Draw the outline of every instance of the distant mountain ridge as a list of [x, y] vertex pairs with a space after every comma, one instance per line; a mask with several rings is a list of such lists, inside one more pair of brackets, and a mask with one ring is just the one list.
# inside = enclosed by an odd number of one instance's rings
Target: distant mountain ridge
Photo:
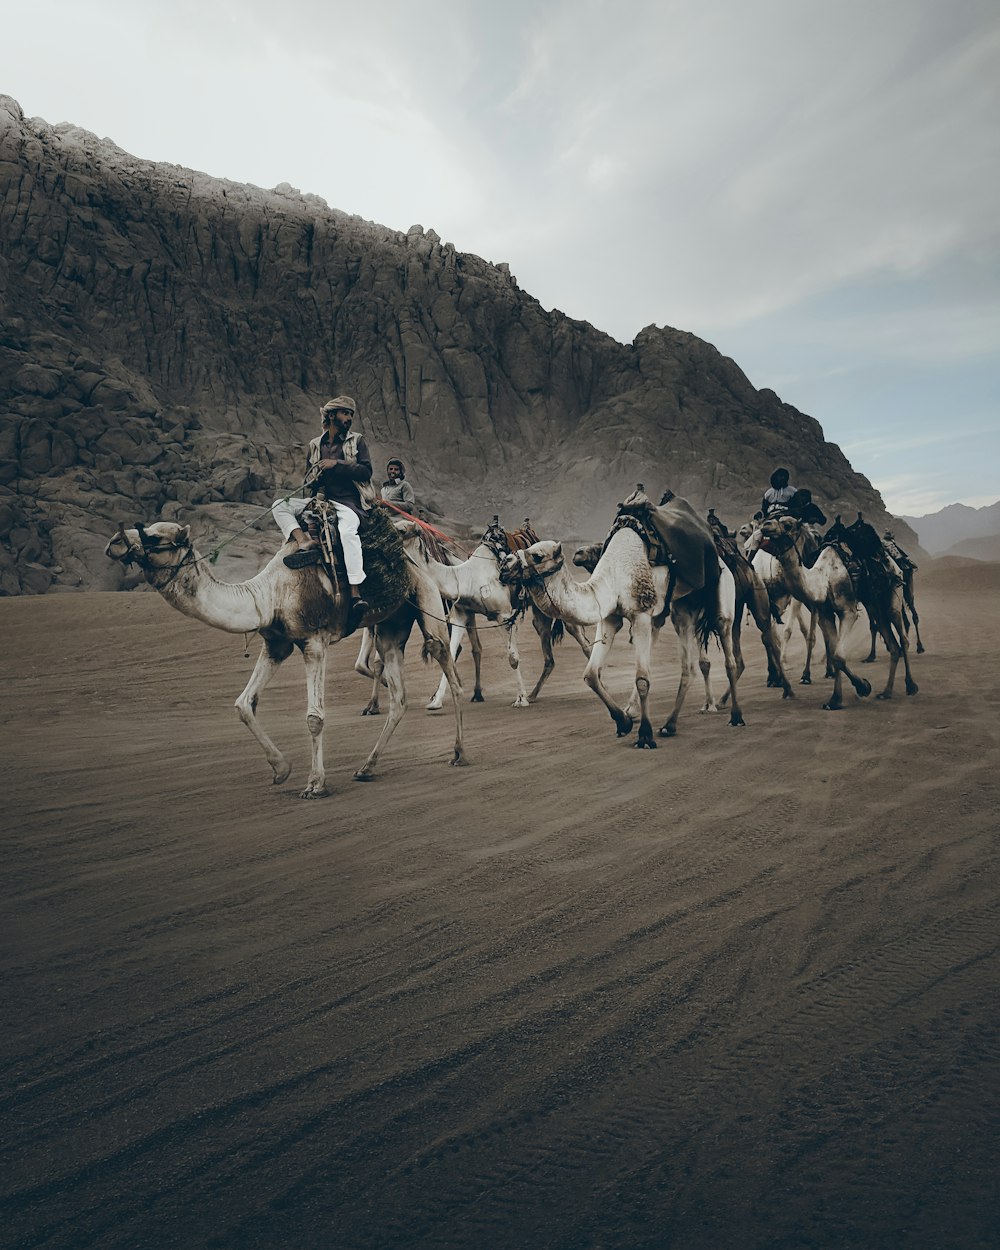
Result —
[[989, 538], [1000, 534], [1000, 500], [978, 509], [959, 503], [951, 504], [933, 513], [922, 516], [907, 516], [901, 517], [917, 534], [920, 544], [930, 553], [935, 555], [947, 552], [957, 544], [969, 539]]
[[[539, 530], [557, 536], [604, 536], [620, 499], [640, 480], [654, 496], [667, 487], [736, 526], [754, 511], [774, 466], [787, 464], [796, 485], [808, 485], [830, 517], [862, 510], [879, 527], [891, 523], [880, 496], [813, 420], [768, 390], [756, 390], [734, 362], [689, 332], [650, 325], [625, 346], [587, 324], [546, 309], [519, 287], [507, 268], [463, 252], [418, 225], [405, 232], [370, 223], [283, 184], [269, 191], [138, 158], [78, 127], [25, 118], [16, 100], [0, 99], [0, 594], [120, 585], [120, 574], [100, 553], [117, 519], [173, 519], [224, 526], [226, 508], [246, 519], [300, 481], [305, 441], [316, 432], [318, 405], [335, 393], [355, 395], [380, 478], [386, 456], [401, 455], [420, 498], [448, 516], [483, 525], [495, 511], [512, 527], [528, 515]], [[266, 517], [255, 540], [259, 554], [276, 549], [277, 533]], [[915, 534], [892, 521], [904, 546], [916, 546]]]

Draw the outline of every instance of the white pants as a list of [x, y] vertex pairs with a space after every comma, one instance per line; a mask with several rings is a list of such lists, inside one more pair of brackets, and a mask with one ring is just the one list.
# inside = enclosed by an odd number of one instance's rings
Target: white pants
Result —
[[[358, 535], [359, 519], [356, 513], [345, 505], [333, 501], [332, 505], [336, 511], [348, 580], [351, 585], [360, 585], [365, 579], [361, 542]], [[295, 496], [276, 500], [272, 506], [272, 514], [286, 540], [295, 528], [301, 528], [300, 515], [313, 500]]]

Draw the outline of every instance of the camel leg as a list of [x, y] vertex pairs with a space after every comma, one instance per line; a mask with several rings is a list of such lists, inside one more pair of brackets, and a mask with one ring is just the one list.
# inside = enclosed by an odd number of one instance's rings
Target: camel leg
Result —
[[867, 697], [871, 691], [870, 682], [855, 675], [846, 662], [843, 652], [843, 640], [847, 638], [857, 618], [857, 607], [846, 608], [838, 624], [837, 617], [833, 612], [825, 611], [819, 613], [819, 623], [823, 633], [828, 656], [834, 670], [834, 691], [830, 698], [823, 706], [825, 710], [836, 710], [842, 706], [842, 676], [846, 675], [851, 682], [858, 697]]
[[462, 700], [463, 690], [450, 649], [448, 627], [442, 619], [444, 615], [441, 597], [436, 587], [428, 581], [418, 581], [414, 587], [414, 597], [416, 604], [416, 620], [424, 639], [423, 658], [435, 660], [440, 666], [446, 678], [451, 695], [455, 722], [455, 741], [450, 762], [453, 766], [465, 765]]
[[292, 650], [291, 644], [271, 645], [265, 640], [256, 664], [247, 685], [237, 699], [235, 705], [241, 720], [248, 728], [262, 749], [273, 771], [272, 783], [276, 785], [285, 782], [291, 771], [291, 765], [260, 725], [256, 717], [256, 712], [259, 696]]
[[543, 659], [543, 666], [542, 671], [528, 697], [529, 703], [535, 703], [542, 687], [554, 668], [554, 656], [552, 642], [552, 620], [535, 610], [532, 616], [532, 623], [541, 644]]
[[901, 655], [904, 663], [906, 693], [909, 696], [916, 694], [919, 688], [912, 677], [909, 663], [908, 648], [908, 639], [903, 625], [901, 612], [894, 611], [892, 623], [881, 630], [882, 635], [890, 658], [890, 669], [885, 689], [876, 697], [881, 700], [892, 698], [896, 669]]
[[584, 628], [575, 624], [564, 622], [565, 632], [575, 639], [588, 659], [591, 654], [593, 645], [588, 638]]
[[693, 619], [676, 603], [672, 610], [671, 615], [678, 641], [678, 649], [680, 665], [680, 679], [674, 705], [669, 717], [659, 731], [660, 736], [668, 737], [675, 735], [677, 722], [693, 673], [698, 647], [694, 632]]
[[876, 659], [876, 641], [878, 630], [874, 622], [869, 619], [870, 635], [871, 638], [869, 654], [860, 662], [864, 663], [873, 663]]
[[918, 654], [923, 654], [925, 649], [922, 643], [919, 630], [919, 617], [915, 607], [915, 603], [912, 591], [912, 586], [910, 586], [905, 596], [905, 601], [910, 613], [913, 625], [917, 643], [916, 650]]
[[311, 737], [312, 755], [310, 772], [305, 789], [300, 793], [300, 797], [307, 799], [326, 797], [329, 792], [325, 783], [325, 769], [323, 753], [323, 735], [325, 719], [325, 679], [327, 642], [322, 636], [312, 636], [302, 646], [306, 672], [308, 705], [307, 710], [307, 724]]
[[[461, 609], [453, 608], [451, 613], [452, 621], [449, 642], [450, 653], [453, 661], [457, 658], [463, 642], [468, 634], [469, 619]], [[437, 711], [443, 709], [444, 699], [449, 689], [448, 677], [443, 672], [438, 687], [425, 708], [429, 711]], [[479, 671], [477, 665], [475, 689], [471, 701], [478, 702], [484, 701], [479, 683]]]
[[374, 781], [374, 766], [406, 711], [406, 698], [403, 668], [405, 640], [412, 622], [407, 623], [406, 634], [401, 637], [400, 629], [381, 622], [375, 643], [383, 663], [383, 671], [389, 695], [389, 712], [375, 745], [364, 763], [353, 775], [356, 781]]
[[724, 656], [731, 700], [730, 725], [734, 727], [745, 725], [737, 694], [737, 683], [745, 668], [739, 648], [739, 640], [738, 631], [734, 639], [732, 624], [723, 618], [719, 623], [719, 634]]
[[516, 620], [512, 620], [509, 625], [503, 625], [507, 635], [508, 661], [514, 673], [518, 694], [512, 706], [516, 708], [521, 708], [529, 706], [529, 700], [524, 681], [519, 665], [520, 661], [516, 638], [517, 624]]
[[[803, 621], [802, 616], [806, 609], [800, 605], [798, 613], [799, 626], [806, 644], [806, 657], [804, 669], [799, 684], [811, 684], [811, 660], [815, 644], [818, 616], [816, 611], [810, 610], [809, 614], [808, 625]], [[830, 658], [828, 653], [826, 677], [834, 676]]]
[[603, 664], [610, 653], [616, 636], [622, 626], [622, 617], [612, 616], [604, 619], [599, 628], [599, 632], [583, 675], [585, 683], [593, 690], [605, 705], [616, 725], [617, 737], [625, 736], [630, 733], [633, 726], [633, 718], [624, 712], [613, 699], [601, 680], [601, 672]]
[[635, 657], [635, 688], [639, 703], [640, 719], [637, 739], [635, 746], [640, 749], [655, 749], [657, 745], [648, 716], [648, 701], [650, 685], [650, 662], [652, 642], [652, 623], [648, 614], [641, 614], [634, 619], [632, 625], [632, 640]]
[[[768, 666], [769, 676], [768, 685], [780, 685], [783, 692], [783, 699], [795, 698], [794, 691], [789, 682], [783, 666], [781, 647], [772, 622], [768, 621], [760, 631], [761, 639], [768, 658]], [[773, 673], [774, 681], [770, 680]]]
[[474, 702], [484, 702], [481, 681], [482, 645], [474, 612], [468, 612], [466, 620], [466, 629], [473, 657], [474, 673], [474, 693], [470, 700]]
[[[715, 700], [710, 678], [711, 664], [707, 652], [703, 651], [699, 654], [698, 665], [704, 682], [705, 692], [704, 703], [700, 710], [701, 713], [716, 712], [719, 706]], [[723, 696], [722, 701], [723, 705], [728, 697], [728, 690]]]
[[382, 668], [380, 659], [376, 655], [373, 661], [374, 643], [372, 631], [365, 626], [362, 635], [359, 652], [354, 668], [361, 675], [372, 679], [373, 683], [372, 693], [368, 702], [362, 710], [361, 716], [380, 715], [379, 697], [382, 680]]

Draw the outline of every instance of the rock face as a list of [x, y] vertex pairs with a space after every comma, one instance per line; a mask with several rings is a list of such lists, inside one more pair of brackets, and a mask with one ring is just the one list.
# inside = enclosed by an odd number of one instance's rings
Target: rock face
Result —
[[[785, 463], [831, 515], [862, 510], [879, 526], [887, 520], [881, 498], [812, 420], [766, 390], [756, 391], [734, 362], [688, 332], [650, 326], [629, 345], [541, 305], [518, 287], [508, 268], [462, 253], [419, 225], [403, 233], [361, 220], [284, 184], [269, 191], [139, 159], [81, 129], [26, 118], [15, 100], [0, 98], [0, 594], [121, 585], [121, 570], [102, 559], [103, 545], [117, 520], [191, 520], [202, 547], [241, 525], [300, 480], [306, 442], [317, 430], [317, 408], [334, 393], [354, 395], [379, 475], [387, 455], [401, 456], [421, 500], [435, 513], [483, 525], [495, 511], [512, 527], [525, 517], [553, 536], [603, 537], [618, 501], [641, 480], [652, 495], [667, 487], [736, 524], [753, 513], [773, 466]], [[254, 531], [259, 552], [274, 551], [277, 534], [267, 519]], [[207, 509], [222, 528], [206, 537], [199, 528]], [[915, 536], [897, 523], [904, 544]]]

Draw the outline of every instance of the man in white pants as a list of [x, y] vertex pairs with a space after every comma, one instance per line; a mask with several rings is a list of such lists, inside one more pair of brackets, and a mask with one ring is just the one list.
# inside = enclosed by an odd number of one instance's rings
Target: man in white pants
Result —
[[[352, 600], [348, 632], [357, 628], [369, 607], [358, 589], [365, 578], [362, 549], [358, 533], [360, 517], [375, 497], [370, 454], [364, 438], [349, 430], [356, 412], [356, 402], [350, 396], [337, 396], [320, 409], [324, 432], [311, 441], [308, 449], [304, 481], [314, 494], [320, 493], [335, 507]], [[298, 549], [283, 558], [290, 568], [299, 568], [319, 561], [319, 546], [300, 526], [300, 515], [311, 501], [309, 497], [292, 497], [275, 500], [272, 513], [286, 540], [294, 540]]]

